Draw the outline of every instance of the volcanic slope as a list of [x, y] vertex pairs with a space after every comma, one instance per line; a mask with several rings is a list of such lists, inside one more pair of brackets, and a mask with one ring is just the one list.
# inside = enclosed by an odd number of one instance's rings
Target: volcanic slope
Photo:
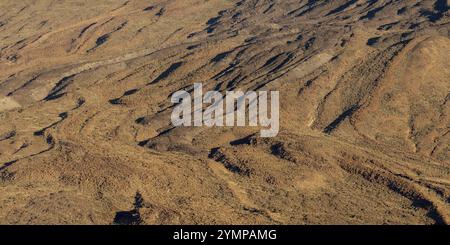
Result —
[[[450, 220], [450, 24], [448, 0], [242, 0], [107, 0], [101, 1], [3, 0], [0, 6], [0, 224], [365, 224], [448, 224]], [[257, 127], [173, 127], [170, 121], [172, 93], [182, 89], [191, 90], [194, 82], [202, 82], [205, 90], [280, 91], [280, 133], [275, 138], [261, 138]], [[134, 220], [137, 211], [142, 220]]]

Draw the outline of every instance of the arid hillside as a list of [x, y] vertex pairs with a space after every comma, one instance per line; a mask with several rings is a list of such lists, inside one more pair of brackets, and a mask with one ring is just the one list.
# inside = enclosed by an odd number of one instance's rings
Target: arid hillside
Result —
[[[2, 0], [0, 4], [0, 224], [446, 224], [450, 223], [450, 0], [104, 0], [100, 1]], [[173, 105], [170, 100], [172, 93], [181, 90], [191, 91], [195, 82], [203, 83], [204, 90], [227, 91], [280, 91], [280, 133], [274, 138], [261, 138], [258, 127], [174, 127], [170, 121]]]

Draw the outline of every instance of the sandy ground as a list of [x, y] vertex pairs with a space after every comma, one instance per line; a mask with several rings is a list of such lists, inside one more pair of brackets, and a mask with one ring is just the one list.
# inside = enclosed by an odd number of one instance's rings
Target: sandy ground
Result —
[[[388, 224], [448, 224], [450, 220], [450, 105], [450, 21], [447, 0], [356, 1], [258, 0], [233, 1], [217, 0], [110, 0], [98, 1], [8, 0], [0, 3], [0, 223], [5, 224]], [[170, 97], [174, 91], [192, 88], [193, 82], [202, 82], [205, 90], [227, 91], [232, 90], [275, 90], [280, 92], [280, 134], [273, 138], [261, 138], [257, 127], [172, 127], [170, 120], [172, 108]]]

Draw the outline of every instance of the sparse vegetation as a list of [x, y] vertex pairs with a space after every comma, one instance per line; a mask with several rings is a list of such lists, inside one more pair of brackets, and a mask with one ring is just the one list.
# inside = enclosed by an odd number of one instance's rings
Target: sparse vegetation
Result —
[[[2, 0], [0, 6], [0, 224], [231, 224], [433, 224], [450, 222], [450, 158], [449, 154], [450, 34], [448, 0], [355, 1], [351, 0], [316, 1], [308, 0], [160, 0], [104, 0], [100, 1]], [[276, 138], [260, 139], [257, 127], [174, 127], [169, 119], [174, 107], [169, 98], [179, 89], [193, 93], [193, 83], [203, 83], [205, 91], [280, 91], [280, 131]]]

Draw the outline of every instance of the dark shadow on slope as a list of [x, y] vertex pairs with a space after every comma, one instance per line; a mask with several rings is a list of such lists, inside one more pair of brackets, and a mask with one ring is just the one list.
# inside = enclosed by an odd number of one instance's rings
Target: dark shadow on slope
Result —
[[49, 93], [44, 99], [46, 101], [48, 101], [56, 99], [64, 95], [66, 93], [62, 92], [69, 84], [73, 82], [75, 75], [70, 75], [72, 76], [67, 76], [63, 78], [59, 81], [56, 84]]
[[220, 23], [219, 21], [224, 15], [227, 11], [225, 10], [223, 10], [218, 12], [218, 16], [212, 18], [208, 20], [206, 24], [208, 28], [204, 29], [208, 32], [206, 33], [210, 33], [214, 32], [214, 31], [219, 24]]
[[367, 45], [372, 46], [378, 43], [381, 37], [376, 37], [368, 39], [367, 44]]
[[356, 3], [359, 0], [351, 0], [349, 1], [335, 9], [330, 11], [326, 16], [327, 16], [341, 12], [345, 10]]
[[233, 162], [227, 158], [225, 154], [223, 154], [220, 150], [220, 148], [212, 148], [208, 157], [215, 160], [215, 161], [220, 163], [228, 170], [233, 173], [238, 174], [242, 176], [249, 177], [253, 174], [253, 170], [244, 165]]
[[12, 138], [15, 136], [16, 136], [16, 131], [14, 130], [12, 131], [10, 131], [4, 134], [0, 135], [0, 141], [4, 141]]
[[18, 161], [16, 160], [12, 161], [2, 164], [4, 165], [0, 167], [0, 171], [1, 171], [12, 165]]
[[143, 9], [144, 13], [145, 12], [153, 10], [155, 7], [154, 6], [150, 6]]
[[155, 15], [159, 17], [161, 17], [165, 12], [166, 11], [165, 8], [161, 8]]
[[433, 7], [433, 11], [427, 10], [421, 10], [420, 12], [422, 16], [424, 16], [429, 19], [429, 21], [433, 22], [437, 22], [439, 20], [449, 11], [449, 7], [447, 3], [447, 0], [436, 0], [436, 1]]
[[158, 77], [148, 84], [148, 85], [157, 83], [166, 78], [176, 70], [184, 63], [182, 62], [178, 62], [173, 64], [172, 65], [158, 76]]
[[323, 130], [324, 133], [329, 134], [341, 124], [344, 120], [352, 115], [359, 107], [358, 105], [354, 105], [345, 111], [340, 115], [331, 123]]
[[114, 225], [140, 225], [144, 224], [144, 222], [141, 217], [140, 212], [140, 208], [144, 207], [144, 200], [142, 196], [139, 192], [136, 192], [136, 194], [134, 198], [135, 200], [133, 204], [134, 205], [134, 209], [129, 211], [122, 211], [116, 212], [113, 222]]
[[90, 28], [96, 24], [98, 23], [95, 22], [93, 23], [92, 23], [82, 29], [79, 34], [78, 38], [79, 38]]
[[361, 17], [360, 20], [368, 19], [370, 20], [374, 18], [378, 12], [382, 11], [385, 7], [386, 6], [382, 6], [380, 7], [379, 7], [369, 11], [366, 15]]
[[211, 60], [212, 63], [217, 63], [221, 61], [227, 57], [231, 52], [232, 54], [232, 51], [226, 51], [228, 52], [224, 52], [217, 55], [212, 59]]
[[243, 138], [232, 141], [230, 143], [231, 146], [246, 145], [250, 145], [255, 144], [255, 134], [252, 134]]
[[96, 45], [87, 51], [89, 53], [95, 50], [102, 45], [108, 41], [112, 34], [121, 30], [128, 24], [128, 21], [125, 21], [118, 26], [112, 31], [101, 36], [97, 38], [96, 43]]

